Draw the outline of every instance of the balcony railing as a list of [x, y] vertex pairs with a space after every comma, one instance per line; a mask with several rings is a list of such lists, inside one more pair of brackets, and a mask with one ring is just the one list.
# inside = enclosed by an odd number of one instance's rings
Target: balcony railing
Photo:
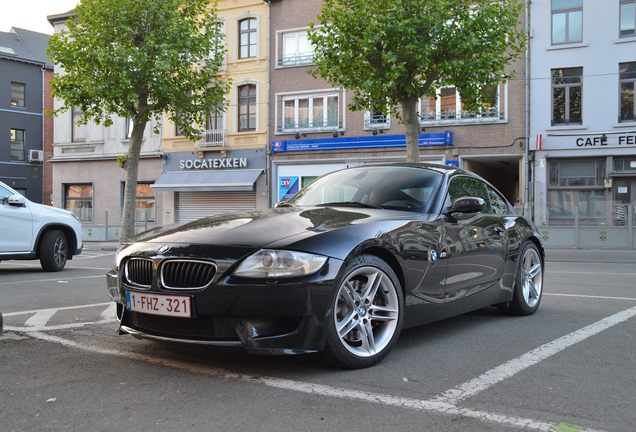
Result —
[[433, 111], [427, 113], [423, 113], [420, 117], [420, 123], [426, 124], [437, 123], [450, 123], [454, 122], [481, 123], [500, 121], [505, 119], [504, 113], [496, 108], [486, 109], [479, 112], [460, 111], [450, 110], [437, 112]]
[[311, 64], [313, 63], [314, 52], [310, 52], [308, 53], [299, 53], [291, 55], [284, 56], [278, 59], [278, 66], [297, 66]]
[[308, 133], [329, 132], [337, 131], [343, 129], [343, 124], [340, 122], [327, 121], [329, 122], [323, 122], [313, 123], [309, 122], [295, 123], [285, 123], [277, 128], [277, 133], [294, 133], [298, 132], [302, 133], [304, 132]]
[[203, 131], [203, 135], [201, 139], [197, 143], [197, 148], [221, 148], [225, 146], [225, 130], [221, 129], [212, 129]]
[[382, 129], [389, 128], [390, 124], [388, 116], [380, 114], [374, 115], [367, 115], [364, 120], [366, 129]]

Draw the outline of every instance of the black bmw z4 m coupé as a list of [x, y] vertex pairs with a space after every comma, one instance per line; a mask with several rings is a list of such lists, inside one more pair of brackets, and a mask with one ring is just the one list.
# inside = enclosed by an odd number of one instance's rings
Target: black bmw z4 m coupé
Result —
[[116, 303], [120, 333], [163, 341], [222, 346], [241, 346], [250, 353], [292, 354], [322, 351], [332, 362], [347, 368], [369, 367], [384, 358], [397, 341], [401, 330], [489, 306], [517, 315], [532, 315], [540, 305], [543, 285], [544, 248], [534, 223], [516, 213], [502, 195], [486, 181], [473, 174], [450, 167], [422, 164], [386, 164], [345, 169], [320, 177], [289, 200], [270, 210], [212, 216], [185, 224], [148, 231], [118, 251], [115, 268], [107, 275], [108, 292]]

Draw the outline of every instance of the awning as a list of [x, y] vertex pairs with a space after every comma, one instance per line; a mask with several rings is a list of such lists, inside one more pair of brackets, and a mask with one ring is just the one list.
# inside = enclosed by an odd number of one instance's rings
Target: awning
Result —
[[245, 169], [243, 170], [198, 171], [189, 171], [167, 172], [162, 173], [152, 186], [157, 192], [165, 192], [224, 191], [230, 192], [235, 191], [250, 191], [254, 190], [254, 185], [259, 176], [263, 173], [263, 169]]

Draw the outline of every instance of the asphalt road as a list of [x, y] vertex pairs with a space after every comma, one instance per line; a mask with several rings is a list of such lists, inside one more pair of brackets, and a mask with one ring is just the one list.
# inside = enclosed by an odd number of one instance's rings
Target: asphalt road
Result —
[[241, 351], [173, 346], [116, 335], [103, 277], [113, 260], [113, 252], [89, 251], [69, 263], [68, 269], [58, 274], [42, 273], [37, 262], [4, 262], [0, 264], [0, 307], [8, 330], [0, 339], [0, 431], [99, 431], [103, 430], [284, 431], [366, 430], [383, 431], [464, 431], [553, 430], [564, 432], [581, 430], [634, 431], [636, 422], [636, 351], [636, 254], [616, 252], [549, 252], [542, 305], [536, 315], [520, 318], [501, 316], [492, 308], [404, 332], [390, 356], [374, 368], [356, 371], [341, 371], [324, 364], [319, 356], [273, 357], [248, 356]]

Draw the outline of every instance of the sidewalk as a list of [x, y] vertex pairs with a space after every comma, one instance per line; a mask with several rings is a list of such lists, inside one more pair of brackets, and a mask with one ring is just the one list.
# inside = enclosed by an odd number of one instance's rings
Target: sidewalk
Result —
[[[602, 263], [631, 263], [636, 264], [636, 250], [604, 250], [546, 249], [546, 257], [548, 262], [579, 262]], [[84, 243], [84, 251], [116, 251], [118, 247], [118, 242], [100, 242], [88, 241]]]

